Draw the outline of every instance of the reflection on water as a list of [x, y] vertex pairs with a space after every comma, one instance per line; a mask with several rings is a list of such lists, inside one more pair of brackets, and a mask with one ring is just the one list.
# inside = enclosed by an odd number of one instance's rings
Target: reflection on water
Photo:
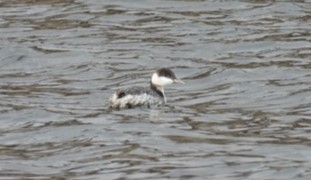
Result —
[[[34, 1], [23, 0], [19, 1], [0, 1], [0, 121], [0, 176], [4, 179], [73, 179], [149, 179], [310, 179], [311, 173], [310, 133], [311, 129], [311, 70], [310, 15], [311, 3], [307, 1], [185, 1], [96, 1], [64, 0]], [[116, 88], [148, 84], [151, 73], [159, 67], [171, 67], [187, 84], [177, 85], [167, 90], [168, 106], [154, 109], [141, 108], [115, 111], [107, 109], [106, 100]]]

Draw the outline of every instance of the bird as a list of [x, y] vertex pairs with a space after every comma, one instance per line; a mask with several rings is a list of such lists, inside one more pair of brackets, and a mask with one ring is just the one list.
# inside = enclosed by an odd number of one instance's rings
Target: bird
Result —
[[166, 86], [175, 83], [179, 83], [184, 84], [183, 80], [178, 79], [173, 71], [168, 68], [162, 68], [155, 71], [152, 76], [150, 82], [150, 86], [142, 87], [138, 86], [134, 86], [124, 89], [120, 89], [115, 92], [109, 99], [109, 107], [118, 109], [129, 108], [133, 108], [139, 106], [145, 106], [149, 107], [153, 105], [159, 105], [167, 103], [167, 99], [164, 92], [164, 86]]

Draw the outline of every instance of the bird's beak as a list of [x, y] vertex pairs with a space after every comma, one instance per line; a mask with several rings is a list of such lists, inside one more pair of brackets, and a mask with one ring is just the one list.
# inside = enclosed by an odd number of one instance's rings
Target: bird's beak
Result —
[[186, 84], [181, 80], [177, 79], [176, 79], [175, 78], [173, 82], [176, 83]]

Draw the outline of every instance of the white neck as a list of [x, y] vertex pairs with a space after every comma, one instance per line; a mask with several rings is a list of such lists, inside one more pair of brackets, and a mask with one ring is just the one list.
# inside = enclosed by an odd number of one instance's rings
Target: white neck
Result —
[[161, 87], [160, 89], [163, 95], [164, 101], [166, 104], [167, 102], [166, 97], [164, 91], [163, 87], [162, 89]]

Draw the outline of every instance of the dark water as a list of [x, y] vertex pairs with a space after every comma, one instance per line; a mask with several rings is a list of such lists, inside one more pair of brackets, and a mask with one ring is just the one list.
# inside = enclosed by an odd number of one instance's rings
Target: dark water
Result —
[[[252, 0], [222, 1], [186, 0], [182, 1], [152, 0], [118, 1], [84, 0], [0, 0], [0, 179], [227, 179], [311, 179], [311, 173], [311, 19], [311, 2], [307, 0], [294, 1]], [[107, 110], [106, 101], [113, 91], [121, 87], [146, 84], [154, 70], [161, 67], [170, 67], [187, 84], [172, 86], [167, 89], [168, 106], [154, 109], [136, 109], [113, 111]]]

